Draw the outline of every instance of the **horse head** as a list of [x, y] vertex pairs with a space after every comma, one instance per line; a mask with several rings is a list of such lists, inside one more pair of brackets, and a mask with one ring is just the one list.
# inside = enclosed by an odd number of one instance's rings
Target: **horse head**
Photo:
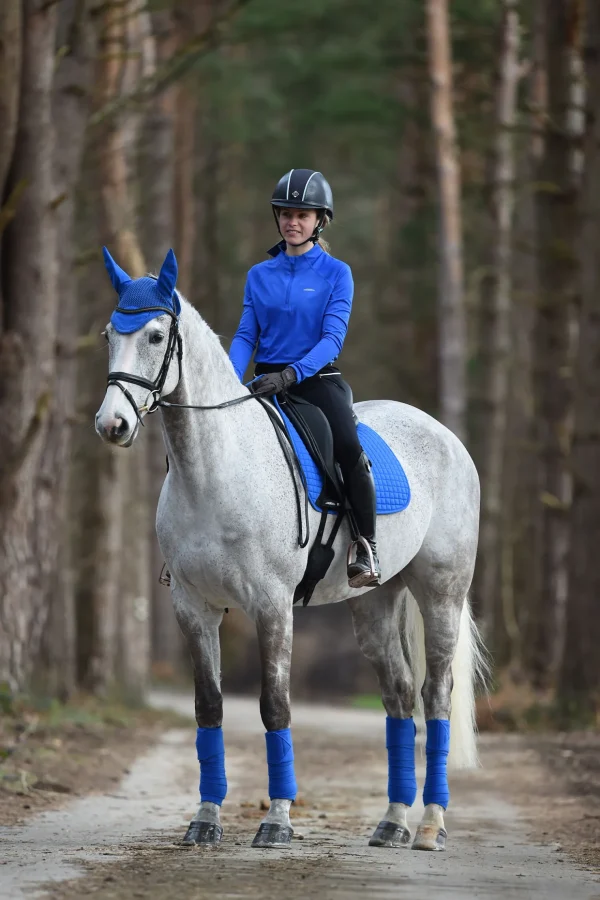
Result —
[[173, 251], [169, 250], [157, 278], [149, 276], [133, 279], [114, 261], [105, 247], [103, 251], [106, 267], [119, 299], [104, 333], [109, 347], [109, 372], [105, 397], [95, 419], [96, 431], [104, 441], [125, 447], [131, 446], [147, 413], [155, 410], [159, 399], [175, 390], [181, 375], [181, 358], [182, 348], [179, 330], [180, 301], [176, 290], [177, 264]]

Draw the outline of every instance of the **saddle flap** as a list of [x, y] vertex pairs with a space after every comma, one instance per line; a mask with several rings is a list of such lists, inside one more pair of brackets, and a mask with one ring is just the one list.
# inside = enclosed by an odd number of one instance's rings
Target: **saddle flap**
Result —
[[334, 456], [333, 438], [330, 425], [322, 410], [301, 398], [287, 394], [284, 399], [278, 399], [277, 404], [293, 424], [315, 464], [324, 476], [322, 490], [317, 502], [321, 509], [324, 505], [339, 504], [343, 499], [343, 489], [338, 476]]

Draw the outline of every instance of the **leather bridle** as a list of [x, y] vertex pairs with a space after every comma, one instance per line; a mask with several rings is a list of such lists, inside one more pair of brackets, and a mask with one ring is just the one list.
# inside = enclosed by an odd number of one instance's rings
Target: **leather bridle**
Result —
[[[153, 413], [161, 403], [161, 396], [167, 376], [170, 365], [176, 350], [178, 358], [179, 381], [182, 375], [182, 367], [183, 347], [177, 315], [167, 308], [154, 306], [137, 309], [129, 309], [117, 306], [117, 312], [131, 314], [154, 311], [171, 316], [171, 322], [165, 354], [157, 378], [153, 381], [131, 373], [116, 371], [109, 372], [107, 379], [107, 386], [115, 385], [121, 390], [133, 408], [139, 423], [143, 426], [142, 412]], [[132, 395], [122, 382], [133, 384], [146, 388], [152, 398], [151, 403], [146, 402], [143, 406], [138, 407]]]
[[[133, 408], [139, 423], [143, 426], [142, 413], [152, 414], [160, 407], [183, 408], [201, 410], [223, 409], [257, 397], [257, 395], [252, 393], [217, 404], [204, 406], [199, 405], [172, 403], [162, 399], [162, 393], [171, 363], [177, 350], [178, 364], [178, 383], [182, 378], [183, 343], [179, 329], [178, 315], [163, 306], [157, 307], [153, 306], [134, 309], [128, 309], [117, 306], [116, 310], [123, 313], [130, 314], [154, 311], [171, 316], [171, 322], [166, 350], [158, 375], [154, 381], [142, 377], [131, 373], [116, 371], [109, 372], [107, 379], [107, 386], [115, 385], [121, 390]], [[122, 382], [133, 384], [146, 388], [152, 398], [151, 402], [138, 407], [132, 395]]]

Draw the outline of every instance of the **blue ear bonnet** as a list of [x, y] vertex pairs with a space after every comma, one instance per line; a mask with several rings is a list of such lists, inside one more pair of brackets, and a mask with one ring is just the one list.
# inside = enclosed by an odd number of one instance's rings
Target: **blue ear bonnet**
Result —
[[[112, 258], [107, 249], [103, 248], [104, 261], [112, 283], [119, 296], [118, 306], [111, 315], [111, 323], [118, 332], [128, 334], [139, 330], [148, 322], [162, 314], [161, 308], [179, 317], [181, 306], [175, 289], [177, 278], [177, 263], [173, 250], [169, 250], [157, 279], [148, 276], [132, 279], [124, 272]], [[130, 310], [133, 312], [123, 312], [119, 310]], [[158, 309], [148, 309], [148, 307], [157, 307]]]

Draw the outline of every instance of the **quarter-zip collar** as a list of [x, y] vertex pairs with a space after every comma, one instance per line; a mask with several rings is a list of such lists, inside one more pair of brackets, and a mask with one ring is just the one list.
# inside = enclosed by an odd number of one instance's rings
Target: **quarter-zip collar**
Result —
[[324, 252], [320, 246], [316, 244], [309, 250], [299, 256], [291, 256], [286, 253], [286, 242], [283, 240], [268, 250], [268, 254], [274, 258], [274, 261], [280, 264], [288, 264], [288, 268], [295, 267], [307, 263], [311, 263]]

